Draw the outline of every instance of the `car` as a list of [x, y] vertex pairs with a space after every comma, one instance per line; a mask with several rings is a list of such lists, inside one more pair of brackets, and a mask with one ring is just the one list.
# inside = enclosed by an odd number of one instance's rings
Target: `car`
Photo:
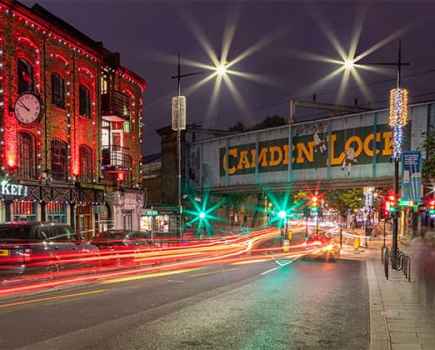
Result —
[[118, 266], [123, 265], [132, 265], [136, 260], [136, 254], [142, 249], [153, 246], [151, 241], [149, 232], [122, 230], [110, 230], [99, 233], [93, 240], [92, 238], [91, 243], [99, 248], [102, 266], [109, 266], [114, 265]]
[[98, 255], [98, 248], [78, 237], [70, 226], [66, 224], [56, 223], [28, 222], [11, 222], [0, 224], [0, 275], [20, 275], [26, 273], [36, 272], [57, 271], [65, 269], [92, 265], [97, 260], [93, 258]]

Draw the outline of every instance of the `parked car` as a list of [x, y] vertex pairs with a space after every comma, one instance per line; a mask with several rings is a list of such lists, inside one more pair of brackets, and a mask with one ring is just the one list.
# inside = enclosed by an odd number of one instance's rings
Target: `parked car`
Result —
[[29, 272], [40, 272], [85, 266], [95, 265], [97, 260], [92, 258], [98, 255], [98, 248], [78, 237], [69, 225], [57, 223], [25, 222], [9, 222], [11, 223], [0, 224], [0, 274], [21, 274]]
[[99, 248], [101, 260], [101, 264], [104, 266], [113, 265], [130, 265], [135, 262], [136, 254], [143, 248], [152, 247], [150, 236], [150, 232], [119, 230], [108, 230], [97, 235], [91, 242], [91, 243]]

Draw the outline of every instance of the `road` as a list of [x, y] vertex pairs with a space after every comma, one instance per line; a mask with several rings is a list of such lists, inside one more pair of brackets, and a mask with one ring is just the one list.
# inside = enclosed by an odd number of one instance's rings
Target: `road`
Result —
[[37, 294], [16, 299], [2, 300], [0, 306], [0, 349], [6, 349], [135, 349], [336, 349], [368, 349], [368, 289], [366, 280], [365, 263], [356, 261], [341, 261], [331, 263], [297, 260], [281, 268], [273, 261], [244, 264], [229, 264], [108, 280], [93, 284]]

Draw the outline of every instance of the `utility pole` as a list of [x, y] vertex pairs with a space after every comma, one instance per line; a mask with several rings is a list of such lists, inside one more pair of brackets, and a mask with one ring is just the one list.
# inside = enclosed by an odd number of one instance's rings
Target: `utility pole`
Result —
[[[396, 142], [397, 138], [401, 138], [403, 126], [397, 119], [392, 127], [393, 131], [394, 145], [393, 159], [394, 163], [394, 174], [393, 189], [397, 203], [400, 195], [399, 172], [399, 168], [401, 152], [401, 144]], [[398, 244], [399, 212], [396, 210], [392, 215], [392, 253], [391, 257], [392, 261], [392, 268], [397, 270]], [[398, 46], [398, 57], [396, 62], [370, 63], [365, 65], [391, 66], [396, 68], [397, 75], [396, 86], [396, 94], [400, 93], [401, 79], [401, 70], [403, 66], [409, 66], [410, 62], [402, 62], [401, 42], [399, 39]], [[399, 115], [398, 119], [400, 119]]]
[[[179, 52], [178, 54], [177, 75], [170, 77], [177, 80], [177, 106], [176, 127], [173, 122], [172, 129], [176, 131], [177, 135], [177, 187], [178, 209], [178, 234], [181, 239], [183, 234], [182, 219], [183, 215], [182, 198], [182, 155], [181, 134], [181, 130], [184, 130], [186, 127], [185, 119], [182, 123], [181, 116], [181, 84], [181, 80], [184, 78], [202, 74], [206, 72], [201, 71], [182, 74], [181, 69], [181, 56]], [[182, 118], [186, 118], [185, 114]]]
[[182, 164], [181, 157], [182, 152], [181, 149], [181, 133], [180, 126], [181, 122], [180, 117], [181, 113], [180, 112], [181, 83], [181, 56], [179, 52], [178, 54], [177, 77], [177, 88], [178, 102], [177, 111], [178, 115], [177, 120], [177, 160], [178, 164], [177, 171], [178, 172], [177, 176], [177, 180], [178, 210], [178, 236], [182, 239], [182, 213], [183, 211], [182, 206], [181, 191], [182, 179], [181, 168]]

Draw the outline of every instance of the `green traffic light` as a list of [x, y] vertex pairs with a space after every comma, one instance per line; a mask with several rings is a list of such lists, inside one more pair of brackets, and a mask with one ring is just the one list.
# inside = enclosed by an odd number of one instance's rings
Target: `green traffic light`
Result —
[[286, 217], [286, 211], [282, 210], [280, 211], [279, 211], [278, 215], [280, 219], [285, 219]]
[[202, 220], [206, 218], [206, 213], [203, 211], [202, 210], [199, 214], [199, 218]]

